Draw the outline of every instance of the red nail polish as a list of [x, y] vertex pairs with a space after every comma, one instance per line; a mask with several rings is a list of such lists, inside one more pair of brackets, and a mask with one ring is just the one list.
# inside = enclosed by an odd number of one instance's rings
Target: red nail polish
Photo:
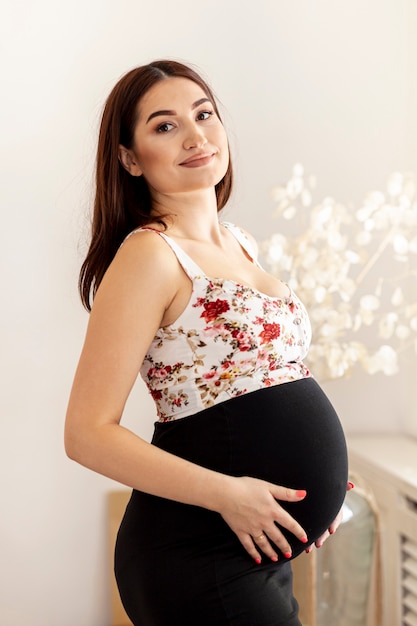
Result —
[[353, 489], [355, 486], [353, 482], [349, 481], [348, 482], [349, 487], [350, 485], [350, 489]]
[[277, 556], [273, 556], [272, 558], [271, 556], [271, 561], [276, 562], [278, 561], [278, 557]]
[[302, 498], [306, 496], [307, 492], [304, 490], [297, 490], [296, 492], [296, 496]]
[[261, 559], [260, 558], [256, 558], [255, 560], [256, 564], [260, 565], [259, 564], [261, 563]]
[[307, 537], [303, 537], [299, 540], [303, 543], [307, 543], [308, 541]]
[[285, 558], [289, 559], [289, 557], [290, 559], [292, 555], [291, 552], [288, 552], [284, 553]]

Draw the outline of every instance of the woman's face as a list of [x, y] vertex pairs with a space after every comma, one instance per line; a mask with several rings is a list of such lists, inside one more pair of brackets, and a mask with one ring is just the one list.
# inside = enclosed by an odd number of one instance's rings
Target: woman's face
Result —
[[152, 196], [178, 194], [196, 191], [213, 187], [222, 180], [227, 170], [229, 159], [228, 143], [224, 127], [216, 114], [212, 103], [200, 86], [187, 78], [169, 78], [161, 81], [151, 88], [140, 101], [138, 107], [138, 119], [134, 135], [134, 146], [129, 152], [121, 148], [121, 159], [132, 175], [143, 175], [148, 184]]

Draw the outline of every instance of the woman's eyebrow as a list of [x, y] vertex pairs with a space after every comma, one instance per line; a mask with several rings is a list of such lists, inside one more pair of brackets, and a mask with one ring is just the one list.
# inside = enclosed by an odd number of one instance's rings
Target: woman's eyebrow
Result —
[[[146, 124], [150, 122], [153, 118], [160, 116], [172, 116], [177, 114], [174, 110], [159, 110], [161, 111], [156, 111], [152, 113], [151, 113], [146, 122]], [[192, 104], [191, 109], [193, 110], [205, 102], [211, 102], [210, 98], [204, 97], [203, 97]]]

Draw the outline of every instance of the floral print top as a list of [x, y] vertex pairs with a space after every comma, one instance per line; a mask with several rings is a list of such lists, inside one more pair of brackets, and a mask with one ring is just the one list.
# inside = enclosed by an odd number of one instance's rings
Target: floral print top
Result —
[[[156, 404], [159, 420], [163, 422], [188, 416], [220, 402], [263, 388], [300, 379], [312, 375], [301, 360], [306, 356], [311, 338], [311, 328], [305, 308], [293, 292], [286, 298], [271, 297], [253, 288], [228, 279], [207, 277], [176, 242], [163, 233], [156, 231], [171, 247], [183, 269], [192, 281], [193, 289], [190, 301], [175, 323], [158, 330], [141, 367], [141, 374]], [[249, 241], [241, 230], [229, 223], [223, 223], [233, 234], [252, 259], [254, 255]]]

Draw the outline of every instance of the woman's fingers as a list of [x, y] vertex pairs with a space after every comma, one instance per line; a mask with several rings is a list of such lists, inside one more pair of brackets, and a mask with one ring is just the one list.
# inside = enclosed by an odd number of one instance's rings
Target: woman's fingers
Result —
[[261, 553], [257, 548], [251, 536], [246, 533], [236, 532], [237, 535], [240, 541], [247, 552], [257, 564], [260, 564], [262, 559]]
[[301, 500], [305, 498], [308, 493], [304, 490], [298, 490], [280, 486], [269, 483], [271, 495], [272, 494], [276, 500], [280, 500], [292, 502]]
[[[312, 551], [314, 546], [318, 548], [322, 547], [327, 538], [335, 533], [342, 521], [343, 515], [343, 509], [341, 509], [333, 523], [329, 526], [328, 530], [321, 536], [317, 539], [315, 543], [310, 545], [305, 551], [308, 555]], [[355, 486], [353, 482], [349, 481], [348, 480], [346, 490], [348, 491], [353, 490]]]
[[324, 543], [330, 535], [330, 534], [329, 530], [327, 530], [316, 540], [315, 545], [317, 548], [321, 548]]
[[291, 547], [287, 539], [281, 531], [280, 527], [289, 531], [301, 541], [307, 543], [306, 533], [300, 524], [279, 504], [279, 500], [295, 502], [300, 501], [307, 495], [305, 490], [297, 490], [279, 486], [257, 479], [247, 477], [229, 478], [227, 496], [223, 501], [223, 505], [219, 510], [225, 520], [236, 534], [246, 550], [255, 561], [259, 562], [263, 555], [274, 561], [278, 560], [277, 548], [289, 559], [292, 554]]
[[[286, 511], [276, 501], [273, 523], [265, 526], [263, 531], [252, 533], [252, 539], [257, 549], [257, 553], [261, 552], [273, 561], [277, 561], [279, 557], [271, 542], [279, 549], [286, 558], [291, 558], [292, 554], [292, 549], [287, 539], [276, 524], [277, 523], [288, 530], [302, 542], [307, 543], [308, 539], [305, 531], [299, 523]], [[307, 495], [305, 490], [297, 490], [281, 487], [271, 486], [271, 493], [277, 501], [279, 499], [287, 501], [300, 501]]]
[[[329, 536], [333, 535], [337, 530], [341, 523], [343, 518], [343, 508], [341, 508], [336, 518], [325, 532], [317, 539], [315, 543], [311, 545], [306, 549], [306, 553], [310, 553], [315, 545], [318, 548], [322, 547], [322, 546]], [[354, 484], [350, 482], [347, 485], [347, 491], [348, 491], [354, 488]]]
[[[274, 521], [275, 521], [293, 534], [303, 543], [307, 543], [308, 539], [305, 531], [299, 523], [284, 509], [277, 503], [277, 513]], [[281, 500], [295, 502], [303, 500], [308, 493], [304, 490], [297, 490], [271, 485], [271, 492], [276, 501]], [[278, 541], [277, 545], [284, 552], [281, 545], [282, 541], [281, 537], [283, 537], [282, 533], [279, 533], [280, 537], [276, 537]], [[275, 542], [276, 544], [274, 537], [270, 537]]]
[[332, 524], [330, 526], [328, 530], [329, 530], [329, 534], [334, 534], [338, 528], [342, 521], [343, 517], [343, 509], [341, 509], [338, 514], [336, 518]]
[[280, 550], [286, 559], [292, 557], [292, 549], [286, 538], [278, 531], [278, 536], [272, 536], [276, 530], [275, 530], [270, 533], [263, 533], [258, 536], [254, 536], [253, 540], [257, 547], [268, 557], [273, 561], [278, 561], [279, 557], [274, 547], [271, 544], [271, 540]]
[[[262, 560], [262, 556], [269, 558], [272, 562], [277, 562], [279, 559], [277, 552], [272, 546], [266, 533], [260, 531], [258, 534], [250, 535], [243, 533], [237, 533], [242, 544], [248, 553], [254, 560], [258, 564], [260, 564]], [[289, 559], [292, 555], [290, 545], [285, 541], [284, 545], [286, 545], [284, 556]]]
[[266, 556], [274, 562], [278, 561], [278, 556], [275, 549], [272, 546], [266, 533], [262, 532], [262, 533], [255, 534], [251, 537], [256, 547]]

